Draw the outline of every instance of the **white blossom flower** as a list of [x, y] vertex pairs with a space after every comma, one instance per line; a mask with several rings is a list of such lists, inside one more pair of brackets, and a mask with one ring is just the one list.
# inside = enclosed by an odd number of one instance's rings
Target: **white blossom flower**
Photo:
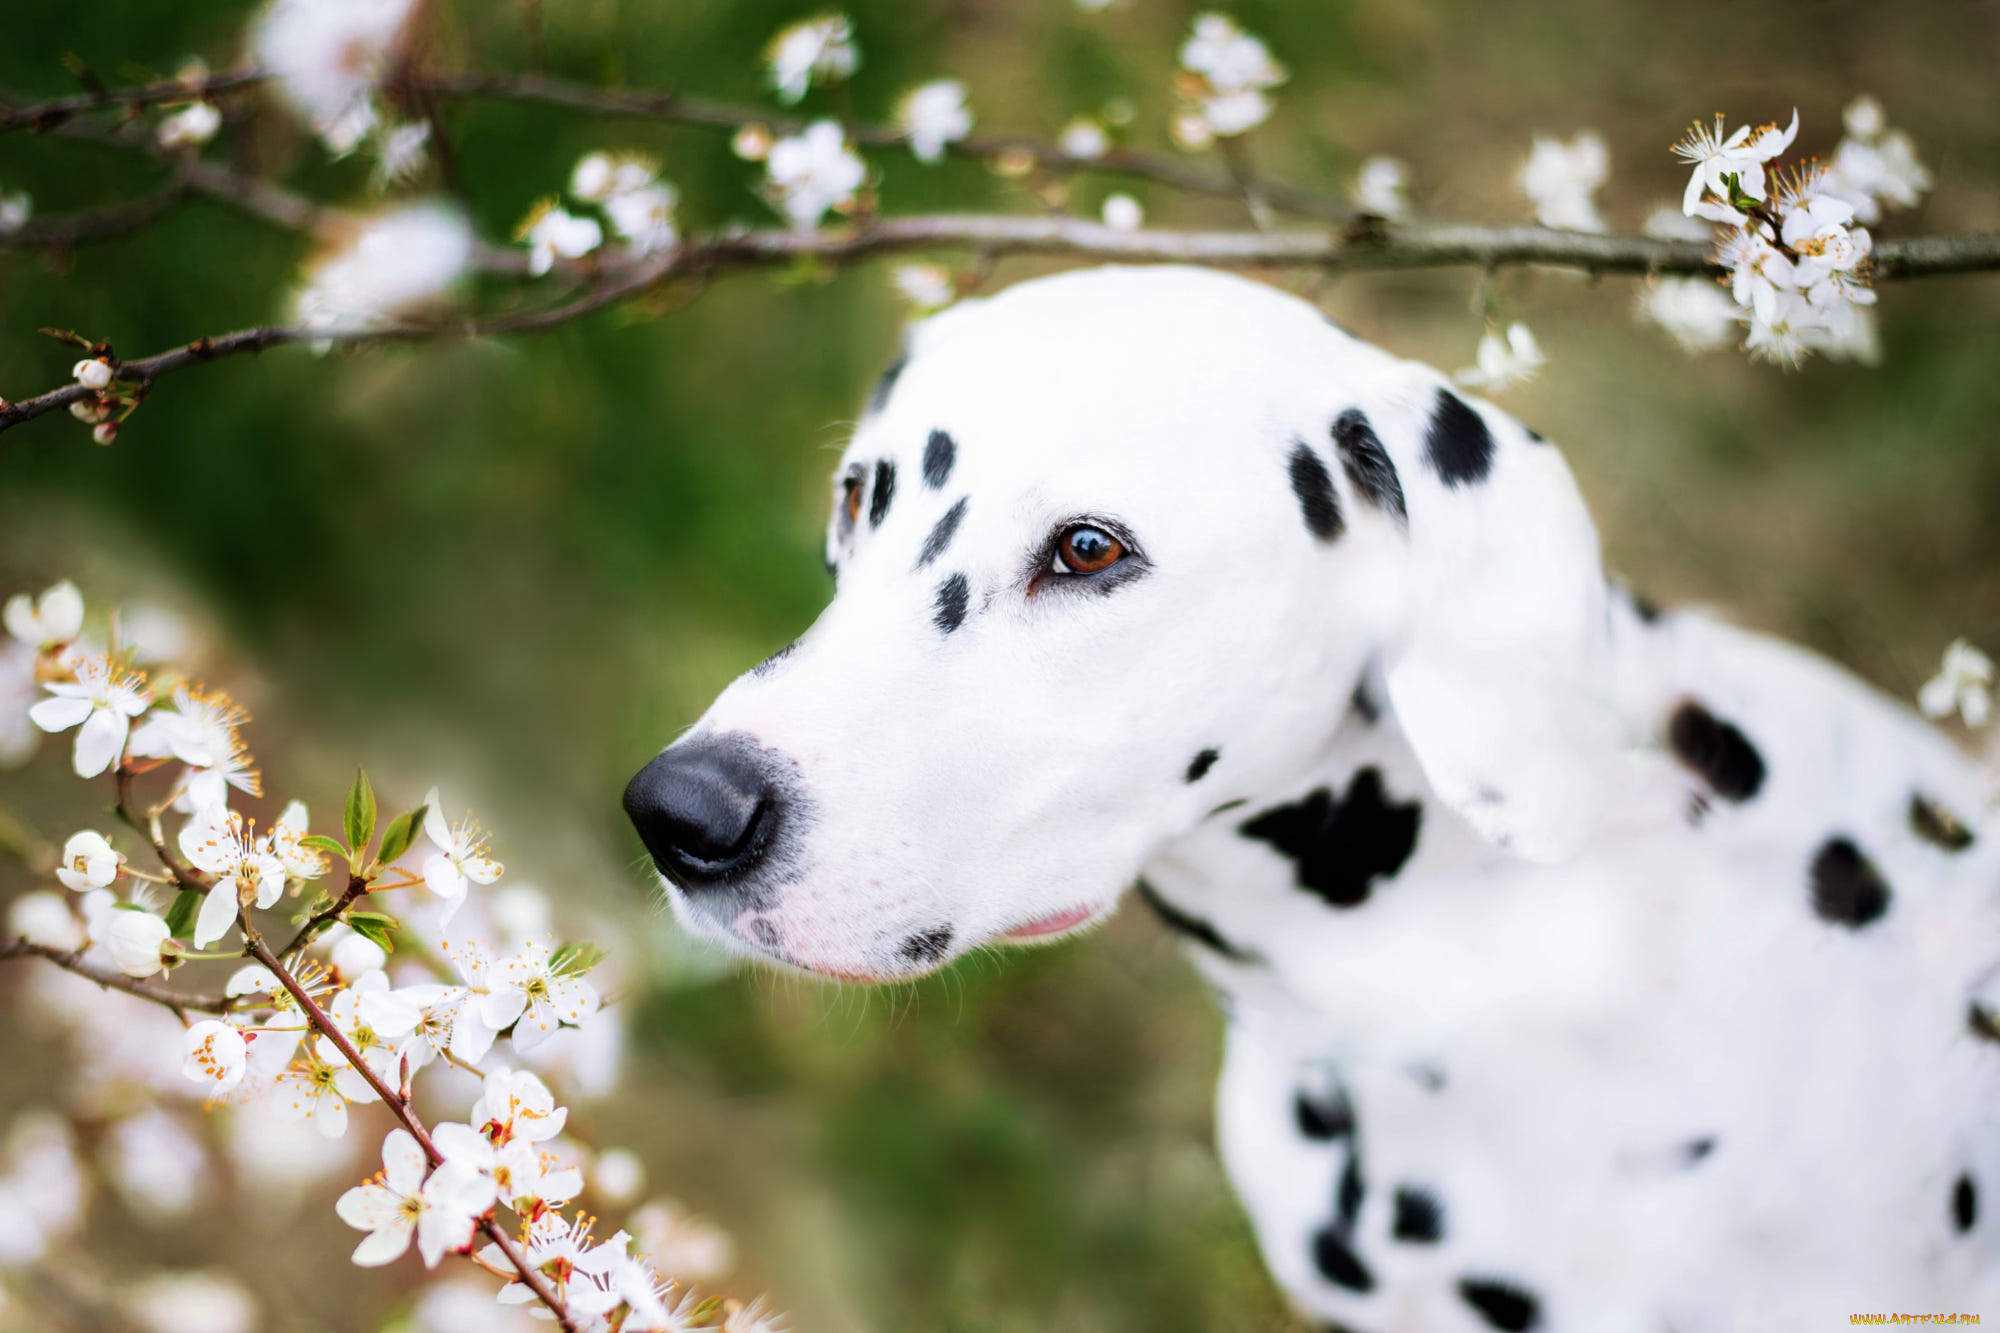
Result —
[[553, 1097], [538, 1077], [531, 1072], [503, 1069], [490, 1071], [485, 1077], [481, 1097], [474, 1103], [469, 1116], [469, 1123], [497, 1147], [518, 1139], [533, 1143], [545, 1142], [560, 1133], [566, 1121], [567, 1109], [555, 1105]]
[[1927, 716], [1938, 720], [1958, 714], [1970, 728], [1984, 727], [1992, 715], [1992, 691], [1995, 680], [1995, 666], [1991, 658], [1962, 637], [1949, 644], [1939, 674], [1923, 685], [1918, 695], [1919, 708]]
[[1637, 305], [1639, 316], [1663, 328], [1683, 350], [1691, 353], [1715, 350], [1729, 341], [1736, 331], [1741, 312], [1716, 281], [1693, 276], [1658, 279], [1644, 284], [1639, 294]]
[[156, 138], [160, 147], [169, 151], [196, 148], [207, 143], [219, 129], [222, 121], [221, 112], [212, 104], [205, 101], [197, 101], [166, 117], [159, 125]]
[[1879, 221], [1884, 204], [1905, 209], [1914, 207], [1934, 183], [1930, 172], [1917, 157], [1913, 142], [1902, 132], [1889, 130], [1883, 109], [1873, 97], [1864, 95], [1851, 102], [1842, 115], [1847, 135], [1836, 148], [1826, 172], [1826, 191], [1853, 207], [1858, 220], [1868, 225]]
[[307, 881], [320, 877], [329, 867], [323, 854], [304, 845], [304, 839], [310, 834], [308, 810], [303, 802], [295, 800], [288, 804], [260, 844], [260, 850], [276, 858], [288, 879]]
[[492, 1183], [468, 1169], [447, 1162], [428, 1172], [425, 1153], [408, 1131], [400, 1128], [391, 1131], [383, 1144], [383, 1169], [373, 1180], [346, 1191], [336, 1203], [336, 1213], [347, 1225], [370, 1233], [355, 1249], [351, 1261], [360, 1266], [381, 1266], [405, 1253], [414, 1235], [426, 1267], [435, 1267], [445, 1253], [469, 1248], [477, 1219], [493, 1204]]
[[210, 805], [198, 811], [181, 829], [177, 842], [184, 856], [196, 868], [216, 877], [199, 910], [191, 939], [199, 949], [221, 938], [236, 921], [241, 908], [253, 903], [262, 910], [271, 907], [281, 895], [287, 878], [284, 863], [253, 840], [241, 815], [220, 805]]
[[57, 879], [66, 887], [79, 893], [108, 886], [116, 879], [123, 859], [100, 833], [86, 830], [74, 834], [66, 841], [56, 872]]
[[578, 1168], [564, 1166], [554, 1154], [523, 1138], [498, 1144], [468, 1124], [446, 1123], [433, 1127], [432, 1139], [447, 1161], [480, 1173], [492, 1180], [497, 1198], [525, 1221], [533, 1222], [549, 1208], [563, 1206], [583, 1190], [583, 1174]]
[[183, 1071], [187, 1078], [202, 1086], [205, 1093], [226, 1092], [241, 1084], [248, 1067], [248, 1047], [242, 1032], [232, 1024], [214, 1019], [205, 1019], [194, 1024], [186, 1032]]
[[336, 1083], [337, 1074], [346, 1068], [344, 1061], [339, 1068], [309, 1054], [285, 1069], [275, 1080], [271, 1105], [273, 1112], [284, 1119], [306, 1121], [328, 1139], [337, 1139], [344, 1135], [348, 1120], [346, 1100]]
[[384, 127], [375, 139], [376, 165], [374, 180], [378, 189], [385, 189], [412, 181], [421, 173], [428, 161], [428, 148], [433, 128], [428, 121], [412, 121]]
[[897, 266], [893, 274], [893, 281], [898, 291], [918, 310], [929, 312], [949, 305], [957, 298], [949, 271], [941, 265], [923, 263]]
[[[346, 1039], [378, 1082], [393, 1089], [403, 1082], [399, 1041], [413, 1030], [420, 1016], [417, 1007], [392, 991], [387, 976], [379, 970], [360, 975], [351, 986], [338, 990], [324, 1007], [328, 1018]], [[336, 1090], [351, 1103], [375, 1101], [378, 1095], [363, 1071], [350, 1064], [331, 1036], [321, 1035], [315, 1043], [319, 1058], [334, 1068], [333, 1080]]]
[[1751, 310], [1744, 346], [1753, 357], [1789, 368], [1796, 367], [1815, 344], [1815, 337], [1824, 323], [1823, 315], [1814, 309], [1802, 294], [1795, 290], [1779, 289], [1762, 298], [1761, 307]]
[[111, 366], [106, 359], [99, 357], [79, 360], [73, 367], [73, 378], [84, 387], [93, 390], [103, 390], [112, 383], [114, 376]]
[[[628, 1258], [629, 1237], [622, 1231], [601, 1244], [591, 1245], [592, 1218], [578, 1217], [573, 1222], [551, 1211], [528, 1226], [522, 1244], [528, 1264], [540, 1272], [570, 1311], [587, 1316], [601, 1316], [616, 1308], [625, 1298], [611, 1287], [610, 1274]], [[517, 1280], [504, 1285], [496, 1298], [503, 1304], [523, 1304], [537, 1299], [531, 1289]], [[493, 1266], [504, 1267], [506, 1262], [497, 1246], [487, 1246], [479, 1254]]]
[[552, 971], [553, 952], [544, 941], [529, 941], [511, 956], [499, 962], [493, 973], [494, 990], [485, 1010], [488, 1021], [501, 1029], [513, 1024], [515, 1047], [527, 1052], [543, 1042], [563, 1024], [579, 1026], [599, 1009], [600, 999], [594, 986], [585, 977]]
[[350, 983], [365, 975], [381, 971], [387, 964], [387, 955], [379, 944], [341, 924], [337, 924], [319, 943], [329, 945], [329, 963], [337, 977]]
[[966, 103], [966, 89], [962, 82], [950, 78], [926, 82], [912, 90], [899, 102], [896, 113], [897, 124], [909, 137], [913, 152], [919, 161], [930, 165], [942, 159], [946, 145], [967, 137], [973, 124], [973, 116]]
[[1129, 194], [1117, 193], [1107, 197], [1103, 202], [1101, 216], [1104, 225], [1116, 231], [1136, 231], [1143, 225], [1144, 219], [1143, 207]]
[[771, 148], [766, 163], [770, 191], [796, 228], [805, 231], [817, 226], [827, 211], [850, 206], [867, 176], [866, 165], [848, 144], [844, 129], [834, 120], [817, 120], [801, 133], [778, 140]]
[[1567, 142], [1539, 136], [1534, 141], [1530, 156], [1519, 177], [1520, 187], [1533, 204], [1538, 221], [1547, 228], [1601, 233], [1606, 227], [1591, 196], [1608, 176], [1608, 150], [1600, 135], [1584, 130]]
[[557, 258], [576, 259], [592, 253], [603, 244], [603, 228], [595, 219], [574, 215], [559, 207], [546, 203], [533, 212], [523, 226], [519, 236], [530, 245], [529, 273], [538, 277], [551, 271]]
[[424, 861], [421, 872], [427, 887], [445, 903], [442, 920], [447, 922], [462, 903], [470, 883], [491, 884], [500, 876], [504, 867], [486, 855], [486, 839], [469, 816], [453, 827], [444, 813], [438, 788], [432, 787], [425, 797], [424, 834], [439, 852]]
[[76, 918], [68, 902], [61, 895], [45, 890], [36, 890], [19, 895], [9, 903], [7, 918], [8, 939], [22, 939], [45, 948], [72, 951], [82, 948], [87, 941], [83, 926]]
[[141, 909], [111, 911], [102, 941], [114, 965], [127, 976], [142, 980], [155, 975], [163, 969], [163, 948], [170, 942], [171, 934], [164, 919], [152, 912]]
[[281, 94], [305, 117], [337, 156], [351, 152], [378, 123], [373, 99], [376, 85], [390, 71], [403, 45], [416, 0], [274, 0], [252, 31], [252, 48], [258, 65], [276, 76]]
[[1753, 200], [1766, 199], [1765, 165], [1789, 148], [1798, 131], [1798, 117], [1795, 109], [1789, 127], [1781, 132], [1774, 123], [1754, 128], [1746, 126], [1729, 133], [1722, 115], [1716, 117], [1712, 127], [1697, 122], [1672, 151], [1694, 169], [1683, 196], [1683, 212], [1723, 223], [1742, 223], [1746, 216], [1735, 207], [1731, 181], [1736, 192]]
[[713, 1281], [726, 1275], [735, 1263], [734, 1247], [726, 1231], [690, 1213], [678, 1200], [662, 1196], [649, 1202], [631, 1215], [631, 1225], [637, 1234], [641, 1249], [665, 1270], [691, 1281]]
[[734, 155], [745, 161], [761, 162], [766, 160], [774, 143], [774, 139], [768, 127], [760, 123], [752, 123], [742, 127], [731, 137], [731, 148]]
[[632, 255], [641, 258], [671, 248], [679, 240], [673, 214], [679, 197], [673, 186], [664, 182], [656, 182], [633, 189], [614, 192], [604, 202], [603, 206], [615, 233], [625, 240]]
[[853, 39], [853, 25], [846, 15], [835, 13], [800, 21], [782, 29], [771, 42], [766, 53], [769, 78], [781, 103], [794, 104], [802, 99], [815, 80], [828, 83], [846, 80], [859, 66], [859, 53]]
[[1800, 288], [1810, 288], [1828, 275], [1852, 273], [1868, 258], [1872, 248], [1870, 233], [1864, 228], [1849, 228], [1855, 214], [1852, 206], [1838, 199], [1822, 194], [1804, 199], [1784, 212], [1781, 222], [1780, 240], [1796, 257], [1795, 276]]
[[26, 192], [0, 193], [0, 235], [10, 235], [24, 229], [32, 217], [33, 206], [31, 198]]
[[155, 1224], [185, 1215], [200, 1199], [209, 1165], [201, 1143], [173, 1116], [155, 1107], [141, 1110], [116, 1122], [103, 1145], [104, 1172], [133, 1211]]
[[52, 697], [38, 702], [29, 711], [30, 719], [45, 732], [58, 733], [75, 726], [78, 730], [73, 755], [73, 769], [79, 777], [92, 778], [109, 769], [123, 754], [133, 718], [143, 713], [151, 701], [141, 674], [117, 670], [108, 658], [94, 655], [75, 658], [69, 664], [74, 681], [52, 681], [43, 686]]
[[1072, 119], [1063, 129], [1058, 137], [1058, 146], [1064, 154], [1074, 159], [1093, 160], [1102, 156], [1110, 149], [1110, 138], [1103, 125], [1096, 119], [1086, 116]]
[[41, 732], [31, 720], [30, 711], [40, 694], [37, 672], [38, 654], [36, 649], [11, 638], [0, 640], [0, 768], [15, 767], [28, 761], [38, 749]]
[[1531, 379], [1547, 361], [1530, 329], [1516, 321], [1507, 328], [1504, 337], [1498, 329], [1489, 327], [1481, 340], [1476, 356], [1477, 366], [1459, 370], [1454, 377], [1461, 384], [1498, 391]]
[[233, 787], [251, 796], [262, 795], [261, 780], [240, 737], [240, 727], [250, 719], [245, 711], [222, 693], [205, 694], [184, 683], [175, 689], [172, 711], [161, 709], [151, 712], [131, 736], [131, 752], [141, 757], [176, 758], [189, 767], [177, 784], [175, 807], [189, 813], [228, 803], [227, 789]]
[[[363, 220], [306, 268], [306, 282], [294, 300], [295, 318], [308, 329], [344, 331], [371, 327], [392, 316], [419, 309], [442, 295], [467, 271], [473, 253], [473, 234], [466, 216], [454, 206], [437, 202], [419, 202], [399, 206]], [[331, 342], [315, 342], [314, 350], [324, 352]]]
[[1363, 212], [1391, 220], [1401, 219], [1407, 213], [1407, 169], [1401, 161], [1388, 156], [1375, 156], [1363, 162], [1352, 192], [1353, 201]]
[[589, 1185], [596, 1195], [613, 1204], [624, 1205], [636, 1200], [645, 1187], [646, 1173], [643, 1161], [637, 1154], [627, 1149], [614, 1147], [603, 1150], [591, 1160], [588, 1173]]
[[1285, 81], [1288, 72], [1272, 58], [1266, 45], [1223, 14], [1205, 13], [1195, 18], [1192, 34], [1180, 50], [1180, 64], [1187, 73], [1181, 88], [1190, 105], [1174, 121], [1174, 136], [1183, 148], [1194, 150], [1204, 147], [1215, 137], [1239, 135], [1266, 121], [1274, 107], [1267, 91]]
[[1751, 313], [1756, 320], [1768, 325], [1777, 322], [1780, 297], [1795, 293], [1799, 285], [1792, 261], [1776, 246], [1762, 228], [1737, 228], [1719, 248], [1718, 257], [1731, 272], [1731, 292], [1738, 305]]
[[130, 1318], [146, 1333], [254, 1333], [260, 1326], [256, 1302], [240, 1282], [222, 1271], [194, 1271], [152, 1274], [127, 1288], [120, 1302]]

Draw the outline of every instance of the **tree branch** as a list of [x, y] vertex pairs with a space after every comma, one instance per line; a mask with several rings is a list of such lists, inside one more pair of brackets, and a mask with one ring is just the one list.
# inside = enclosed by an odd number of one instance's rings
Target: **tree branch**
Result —
[[[1399, 226], [1376, 224], [1339, 233], [1122, 231], [1079, 219], [967, 215], [938, 215], [872, 220], [841, 230], [738, 229], [687, 242], [661, 257], [604, 270], [587, 294], [562, 304], [503, 315], [344, 330], [272, 325], [204, 338], [147, 358], [113, 362], [118, 378], [148, 387], [162, 376], [202, 363], [302, 342], [354, 346], [376, 343], [448, 340], [540, 331], [564, 325], [674, 279], [809, 260], [842, 261], [940, 248], [970, 248], [987, 255], [1058, 255], [1099, 261], [1196, 264], [1248, 268], [1310, 268], [1331, 272], [1465, 266], [1557, 266], [1601, 273], [1668, 274], [1721, 273], [1704, 244], [1553, 230], [1539, 227]], [[1895, 278], [2000, 269], [2000, 232], [1882, 241], [1875, 249], [1879, 277]], [[0, 402], [0, 432], [92, 395], [74, 383], [22, 401]]]
[[0, 233], [0, 250], [29, 250], [66, 251], [80, 244], [115, 239], [140, 231], [153, 223], [185, 198], [190, 189], [187, 180], [177, 179], [148, 195], [111, 205], [33, 221], [13, 231]]
[[122, 88], [104, 88], [29, 105], [15, 106], [0, 105], [0, 132], [21, 129], [44, 131], [55, 129], [83, 114], [101, 110], [129, 110], [152, 105], [193, 101], [261, 83], [269, 76], [260, 71], [249, 69], [188, 80], [168, 80]]
[[119, 972], [98, 967], [82, 960], [82, 950], [66, 951], [20, 939], [0, 947], [0, 961], [34, 957], [43, 958], [61, 968], [110, 989], [118, 990], [169, 1008], [179, 1015], [189, 1012], [220, 1014], [228, 1012], [233, 1006], [227, 996], [183, 993], [170, 987], [129, 977]]

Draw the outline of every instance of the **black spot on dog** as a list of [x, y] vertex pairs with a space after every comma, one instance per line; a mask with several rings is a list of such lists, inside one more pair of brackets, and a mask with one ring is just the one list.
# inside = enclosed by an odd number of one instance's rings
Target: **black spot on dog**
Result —
[[1398, 1240], [1414, 1244], [1435, 1244], [1444, 1236], [1443, 1208], [1429, 1192], [1419, 1187], [1407, 1184], [1398, 1187], [1394, 1195], [1392, 1234]]
[[1312, 1243], [1315, 1266], [1326, 1279], [1333, 1284], [1358, 1293], [1366, 1293], [1374, 1289], [1375, 1281], [1372, 1273], [1351, 1248], [1347, 1237], [1330, 1225], [1315, 1232]]
[[1330, 475], [1325, 465], [1306, 444], [1298, 441], [1289, 457], [1288, 468], [1291, 486], [1300, 504], [1306, 525], [1316, 539], [1326, 543], [1337, 539], [1344, 530], [1344, 523]]
[[1475, 1309], [1491, 1327], [1516, 1333], [1532, 1329], [1538, 1324], [1540, 1316], [1539, 1302], [1533, 1294], [1505, 1281], [1469, 1278], [1463, 1278], [1457, 1285], [1461, 1298]]
[[869, 523], [871, 528], [878, 528], [889, 511], [895, 488], [896, 470], [894, 463], [886, 459], [876, 462], [874, 473], [874, 483], [869, 510]]
[[929, 434], [922, 457], [922, 475], [927, 486], [933, 490], [942, 488], [952, 472], [955, 463], [956, 447], [953, 438], [943, 430], [934, 429]]
[[1767, 772], [1760, 753], [1739, 728], [1716, 716], [1692, 699], [1679, 704], [1669, 719], [1668, 740], [1674, 753], [1684, 765], [1704, 779], [1716, 794], [1732, 802], [1747, 802], [1759, 792]]
[[1426, 455], [1432, 468], [1447, 487], [1456, 487], [1483, 480], [1490, 472], [1495, 446], [1491, 434], [1480, 414], [1448, 389], [1440, 389], [1426, 432]]
[[1189, 939], [1232, 961], [1246, 963], [1263, 962], [1261, 955], [1230, 942], [1208, 921], [1184, 911], [1164, 900], [1150, 884], [1142, 879], [1135, 886], [1140, 896], [1168, 929]]
[[795, 640], [772, 654], [753, 667], [751, 673], [755, 677], [764, 677], [780, 663], [794, 653], [798, 646], [798, 641]]
[[1379, 770], [1371, 766], [1359, 769], [1342, 798], [1336, 802], [1329, 788], [1317, 788], [1298, 803], [1275, 807], [1240, 825], [1241, 836], [1266, 842], [1295, 862], [1295, 882], [1337, 908], [1355, 907], [1367, 899], [1374, 880], [1392, 878], [1408, 860], [1416, 845], [1423, 807], [1419, 802], [1398, 803], [1386, 798]]
[[1969, 1007], [1967, 1020], [1969, 1028], [1974, 1035], [1984, 1040], [2000, 1043], [2000, 1016], [1985, 1007], [1976, 998]]
[[1961, 1174], [1954, 1183], [1951, 1200], [1951, 1213], [1956, 1230], [1961, 1234], [1970, 1232], [1977, 1223], [1977, 1192], [1975, 1183], [1969, 1174]]
[[1642, 594], [1627, 589], [1627, 596], [1635, 614], [1642, 623], [1649, 625], [1657, 623], [1663, 613], [1659, 603]]
[[1248, 804], [1248, 798], [1237, 798], [1219, 805], [1209, 812], [1209, 818], [1240, 808]]
[[939, 520], [927, 536], [921, 546], [915, 568], [921, 570], [931, 565], [950, 544], [964, 517], [970, 497], [961, 497]]
[[1399, 476], [1386, 450], [1365, 414], [1357, 409], [1349, 409], [1338, 416], [1332, 425], [1332, 433], [1344, 471], [1355, 490], [1363, 499], [1396, 518], [1399, 524], [1407, 525], [1406, 503]]
[[776, 925], [765, 917], [753, 917], [748, 924], [748, 930], [754, 942], [770, 950], [777, 950], [782, 944], [782, 935]]
[[1379, 721], [1382, 713], [1382, 707], [1375, 697], [1365, 676], [1355, 686], [1350, 697], [1350, 705], [1353, 711], [1371, 726]]
[[1957, 817], [1920, 792], [1913, 792], [1910, 801], [1908, 818], [1911, 829], [1918, 836], [1948, 851], [1960, 853], [1972, 845], [1974, 836], [1970, 829]]
[[1365, 1199], [1366, 1189], [1361, 1169], [1359, 1147], [1354, 1145], [1350, 1150], [1337, 1184], [1336, 1195], [1336, 1222], [1341, 1230], [1351, 1234]]
[[1188, 783], [1194, 783], [1204, 777], [1219, 758], [1219, 752], [1214, 749], [1204, 749], [1196, 755], [1187, 768], [1185, 778]]
[[1713, 1152], [1718, 1142], [1713, 1136], [1703, 1136], [1688, 1141], [1680, 1147], [1681, 1165], [1685, 1168], [1691, 1168], [1705, 1161]]
[[965, 618], [969, 595], [969, 585], [965, 574], [955, 573], [938, 586], [935, 598], [933, 622], [941, 631], [948, 634], [960, 627]]
[[918, 964], [933, 963], [945, 958], [954, 937], [954, 930], [948, 926], [942, 926], [912, 934], [901, 945], [898, 952], [905, 960]]
[[1445, 1088], [1447, 1080], [1444, 1070], [1439, 1066], [1426, 1063], [1414, 1063], [1404, 1067], [1403, 1071], [1421, 1088], [1427, 1093], [1436, 1094]]
[[1839, 835], [1828, 840], [1813, 858], [1810, 873], [1814, 910], [1823, 920], [1857, 930], [1870, 924], [1886, 914], [1892, 898], [1891, 889], [1876, 867], [1849, 838]]
[[1530, 441], [1539, 444], [1548, 444], [1547, 438], [1533, 428], [1523, 425], [1522, 429]]
[[837, 586], [838, 580], [838, 565], [832, 558], [823, 555], [822, 560], [823, 568], [828, 576]]
[[885, 406], [897, 382], [908, 363], [908, 355], [901, 355], [884, 370], [878, 379], [871, 393], [867, 410], [870, 415], [879, 413]]
[[1316, 1098], [1303, 1091], [1295, 1093], [1294, 1111], [1296, 1124], [1302, 1137], [1315, 1142], [1328, 1142], [1351, 1137], [1355, 1130], [1355, 1121], [1351, 1103], [1343, 1090], [1336, 1088], [1327, 1096]]

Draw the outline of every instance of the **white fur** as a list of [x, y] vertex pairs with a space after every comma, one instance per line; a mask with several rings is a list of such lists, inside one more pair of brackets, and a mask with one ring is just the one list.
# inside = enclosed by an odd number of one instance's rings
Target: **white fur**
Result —
[[[952, 954], [1081, 905], [1101, 920], [1136, 876], [1254, 960], [1191, 949], [1231, 1015], [1218, 1115], [1221, 1149], [1276, 1276], [1303, 1310], [1365, 1330], [1489, 1328], [1458, 1291], [1461, 1278], [1497, 1279], [1535, 1295], [1539, 1328], [1658, 1332], [1832, 1326], [1850, 1313], [1991, 1311], [2000, 1292], [2000, 1051], [1967, 1031], [1969, 997], [2000, 963], [2000, 856], [1989, 833], [1955, 854], [1911, 832], [1913, 791], [1968, 821], [1985, 807], [1979, 775], [1913, 715], [1807, 654], [1686, 612], [1647, 624], [1603, 584], [1593, 528], [1558, 453], [1478, 403], [1498, 450], [1484, 480], [1445, 486], [1424, 459], [1425, 426], [1443, 379], [1344, 335], [1304, 304], [1251, 282], [1197, 271], [1111, 269], [1035, 281], [926, 321], [886, 405], [859, 428], [841, 470], [893, 459], [897, 489], [883, 523], [829, 536], [840, 592], [791, 655], [725, 691], [696, 733], [741, 732], [790, 761], [811, 813], [762, 907], [702, 912], [669, 886], [684, 921], [734, 945], [837, 976], [882, 978], [924, 969], [897, 949], [912, 934], [949, 927]], [[1415, 855], [1358, 906], [1338, 909], [1298, 886], [1293, 863], [1240, 825], [1321, 786], [1341, 794], [1364, 765], [1378, 769], [1391, 799], [1423, 803]], [[1664, 746], [1667, 716], [1690, 696], [1749, 735], [1769, 772], [1752, 801], [1720, 800]], [[1090, 517], [1127, 529], [1150, 569], [1106, 596], [1032, 583], [1033, 555], [1062, 524]], [[1812, 910], [1809, 863], [1833, 835], [1851, 837], [1894, 889], [1888, 913], [1857, 930]], [[1408, 502], [1407, 526], [1354, 493], [1327, 431], [1346, 409], [1363, 410], [1394, 461]], [[1350, 1242], [1374, 1280], [1367, 1293], [1333, 1284], [1311, 1258], [1350, 1154], [1366, 1184]], [[1286, 471], [1300, 441], [1333, 473], [1346, 531], [1329, 543], [1307, 533]], [[1298, 1132], [1295, 1096], [1338, 1086], [1355, 1107], [1358, 1136], [1324, 1143]], [[1421, 1246], [1389, 1236], [1394, 1190], [1421, 1184], [1444, 1208], [1443, 1241]], [[938, 584], [957, 572], [972, 589], [964, 625], [947, 634], [932, 622]], [[941, 428], [957, 443], [952, 476], [934, 491], [919, 478], [926, 436]], [[925, 534], [962, 495], [966, 520], [934, 566], [914, 568]], [[1949, 1200], [1961, 1172], [1978, 1182], [1981, 1218], [1959, 1235]], [[1364, 678], [1385, 714], [1371, 723], [1349, 701]], [[1200, 782], [1185, 779], [1191, 757], [1213, 747], [1221, 758]]]

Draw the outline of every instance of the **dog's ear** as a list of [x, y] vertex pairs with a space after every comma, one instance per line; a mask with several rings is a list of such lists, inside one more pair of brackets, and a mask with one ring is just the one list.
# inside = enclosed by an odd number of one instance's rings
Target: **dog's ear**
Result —
[[[1621, 737], [1613, 702], [1605, 586], [1594, 527], [1568, 468], [1555, 449], [1495, 409], [1459, 397], [1426, 370], [1389, 403], [1378, 433], [1395, 462], [1407, 514], [1407, 620], [1385, 657], [1388, 692], [1396, 716], [1435, 791], [1484, 836], [1528, 859], [1554, 862], [1577, 851], [1603, 810], [1616, 773]], [[1336, 422], [1335, 439], [1344, 464], [1353, 449]]]

